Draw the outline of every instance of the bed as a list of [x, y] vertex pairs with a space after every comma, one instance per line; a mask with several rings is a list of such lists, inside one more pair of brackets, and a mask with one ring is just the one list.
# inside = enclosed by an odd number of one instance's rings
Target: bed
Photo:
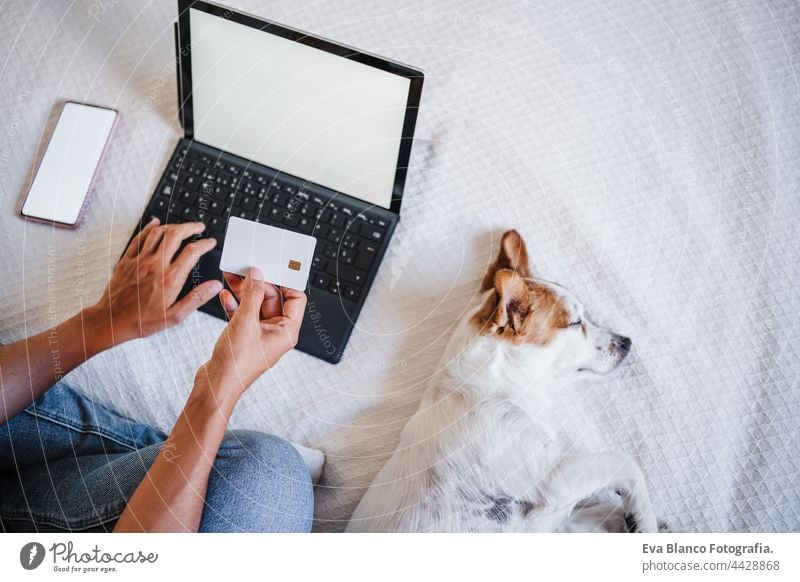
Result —
[[[333, 366], [295, 351], [255, 384], [239, 405], [231, 426], [267, 431], [326, 452], [328, 462], [316, 492], [316, 531], [342, 531], [366, 487], [390, 454], [437, 365], [452, 326], [472, 298], [504, 228], [517, 228], [527, 241], [535, 273], [574, 290], [597, 321], [634, 338], [633, 352], [617, 372], [600, 380], [578, 382], [556, 395], [561, 433], [580, 449], [612, 448], [633, 453], [644, 469], [658, 516], [687, 531], [800, 531], [800, 327], [800, 151], [800, 6], [792, 0], [762, 2], [504, 1], [229, 1], [239, 8], [423, 68], [427, 77], [402, 219], [341, 364]], [[43, 329], [96, 301], [181, 132], [177, 120], [172, 28], [176, 8], [171, 2], [17, 2], [6, 3], [0, 31], [0, 343]], [[81, 228], [72, 232], [24, 222], [13, 214], [53, 104], [67, 98], [119, 108], [123, 120]], [[73, 386], [127, 415], [168, 430], [191, 388], [194, 371], [207, 357], [224, 323], [199, 312], [175, 329], [107, 351], [67, 376]]]

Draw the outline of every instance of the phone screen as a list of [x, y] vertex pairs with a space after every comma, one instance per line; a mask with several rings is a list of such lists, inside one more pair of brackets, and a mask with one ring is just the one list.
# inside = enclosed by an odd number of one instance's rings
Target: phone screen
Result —
[[21, 212], [23, 216], [74, 226], [79, 218], [85, 200], [91, 188], [100, 163], [113, 130], [118, 113], [113, 110], [89, 105], [67, 102], [63, 107], [33, 180]]

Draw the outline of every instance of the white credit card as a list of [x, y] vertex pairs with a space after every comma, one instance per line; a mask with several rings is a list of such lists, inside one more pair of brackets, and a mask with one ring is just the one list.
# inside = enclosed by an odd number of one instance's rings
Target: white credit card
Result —
[[245, 275], [250, 267], [257, 267], [262, 271], [265, 281], [277, 285], [301, 291], [305, 291], [317, 238], [235, 217], [231, 217], [228, 222], [219, 269], [225, 272]]

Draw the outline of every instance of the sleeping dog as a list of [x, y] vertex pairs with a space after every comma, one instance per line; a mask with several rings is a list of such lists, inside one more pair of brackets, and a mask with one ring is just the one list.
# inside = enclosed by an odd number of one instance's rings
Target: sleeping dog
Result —
[[[615, 369], [630, 351], [631, 340], [591, 323], [579, 302], [564, 288], [531, 276], [525, 243], [515, 230], [503, 234], [499, 256], [484, 276], [479, 302], [459, 323], [417, 411], [404, 428], [398, 448], [365, 493], [346, 531], [379, 532], [416, 531], [475, 532], [498, 531], [658, 531], [642, 471], [631, 456], [616, 452], [584, 453], [569, 452], [559, 445], [548, 405], [549, 395], [576, 373], [605, 374]], [[604, 503], [587, 504], [586, 500], [605, 495]]]

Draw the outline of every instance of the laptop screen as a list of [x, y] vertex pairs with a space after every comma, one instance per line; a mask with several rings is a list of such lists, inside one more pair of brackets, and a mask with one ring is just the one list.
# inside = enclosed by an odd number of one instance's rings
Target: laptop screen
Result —
[[385, 208], [390, 208], [410, 87], [409, 78], [398, 75], [195, 9], [190, 9], [192, 90], [194, 139], [203, 143]]

